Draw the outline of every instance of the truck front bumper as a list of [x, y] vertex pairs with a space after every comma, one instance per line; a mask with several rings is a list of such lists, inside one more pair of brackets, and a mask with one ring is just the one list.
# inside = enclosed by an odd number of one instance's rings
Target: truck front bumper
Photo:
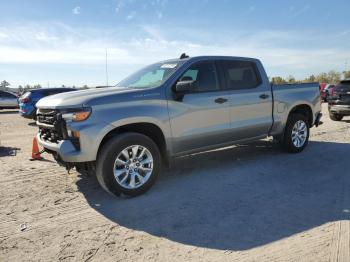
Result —
[[52, 143], [41, 139], [40, 134], [37, 134], [37, 140], [40, 146], [41, 145], [47, 152], [55, 154], [54, 155], [56, 160], [60, 160], [63, 162], [69, 162], [73, 163], [78, 162], [87, 162], [92, 161], [90, 155], [84, 155], [81, 151], [76, 149], [76, 148], [70, 140], [61, 140], [60, 142], [56, 143]]

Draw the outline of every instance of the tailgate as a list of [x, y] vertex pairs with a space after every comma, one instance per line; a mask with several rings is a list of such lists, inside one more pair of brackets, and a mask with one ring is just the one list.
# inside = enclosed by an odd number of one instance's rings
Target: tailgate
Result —
[[341, 105], [350, 105], [350, 80], [345, 80], [343, 81], [342, 81], [338, 84], [337, 84], [334, 90], [334, 92], [331, 98], [332, 102], [333, 103]]

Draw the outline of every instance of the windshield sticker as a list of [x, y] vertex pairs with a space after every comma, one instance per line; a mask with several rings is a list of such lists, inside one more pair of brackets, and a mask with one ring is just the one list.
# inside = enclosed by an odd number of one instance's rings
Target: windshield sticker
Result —
[[163, 68], [168, 68], [172, 69], [176, 67], [178, 65], [176, 64], [164, 64], [160, 67]]

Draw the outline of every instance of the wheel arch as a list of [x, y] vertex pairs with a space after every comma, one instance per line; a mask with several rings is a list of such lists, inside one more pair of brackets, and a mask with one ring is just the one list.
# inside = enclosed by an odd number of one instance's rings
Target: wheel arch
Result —
[[159, 149], [164, 163], [168, 164], [167, 142], [163, 130], [159, 126], [153, 123], [145, 122], [134, 122], [136, 123], [131, 123], [123, 125], [116, 127], [105, 134], [100, 143], [98, 148], [97, 155], [98, 155], [103, 146], [113, 137], [117, 136], [119, 134], [126, 133], [130, 132], [137, 133], [147, 136], [155, 142]]
[[308, 120], [309, 127], [312, 127], [314, 120], [314, 118], [312, 108], [311, 106], [305, 103], [302, 104], [294, 105], [291, 109], [288, 114], [287, 120], [287, 122], [291, 114], [297, 113], [305, 116]]

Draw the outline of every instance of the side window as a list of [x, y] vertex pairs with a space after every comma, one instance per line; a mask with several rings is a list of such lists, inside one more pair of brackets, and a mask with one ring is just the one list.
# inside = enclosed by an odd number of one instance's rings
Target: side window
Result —
[[194, 64], [184, 73], [180, 79], [180, 81], [195, 81], [196, 91], [200, 92], [207, 91], [212, 91], [219, 90], [218, 78], [217, 75], [215, 67], [213, 62], [208, 61], [206, 62], [199, 62]]
[[223, 61], [222, 63], [227, 83], [226, 84], [227, 88], [236, 90], [241, 89], [249, 89], [258, 87], [261, 83], [261, 82], [255, 62], [241, 61]]
[[2, 97], [7, 98], [15, 98], [16, 96], [12, 94], [5, 92], [2, 94]]

